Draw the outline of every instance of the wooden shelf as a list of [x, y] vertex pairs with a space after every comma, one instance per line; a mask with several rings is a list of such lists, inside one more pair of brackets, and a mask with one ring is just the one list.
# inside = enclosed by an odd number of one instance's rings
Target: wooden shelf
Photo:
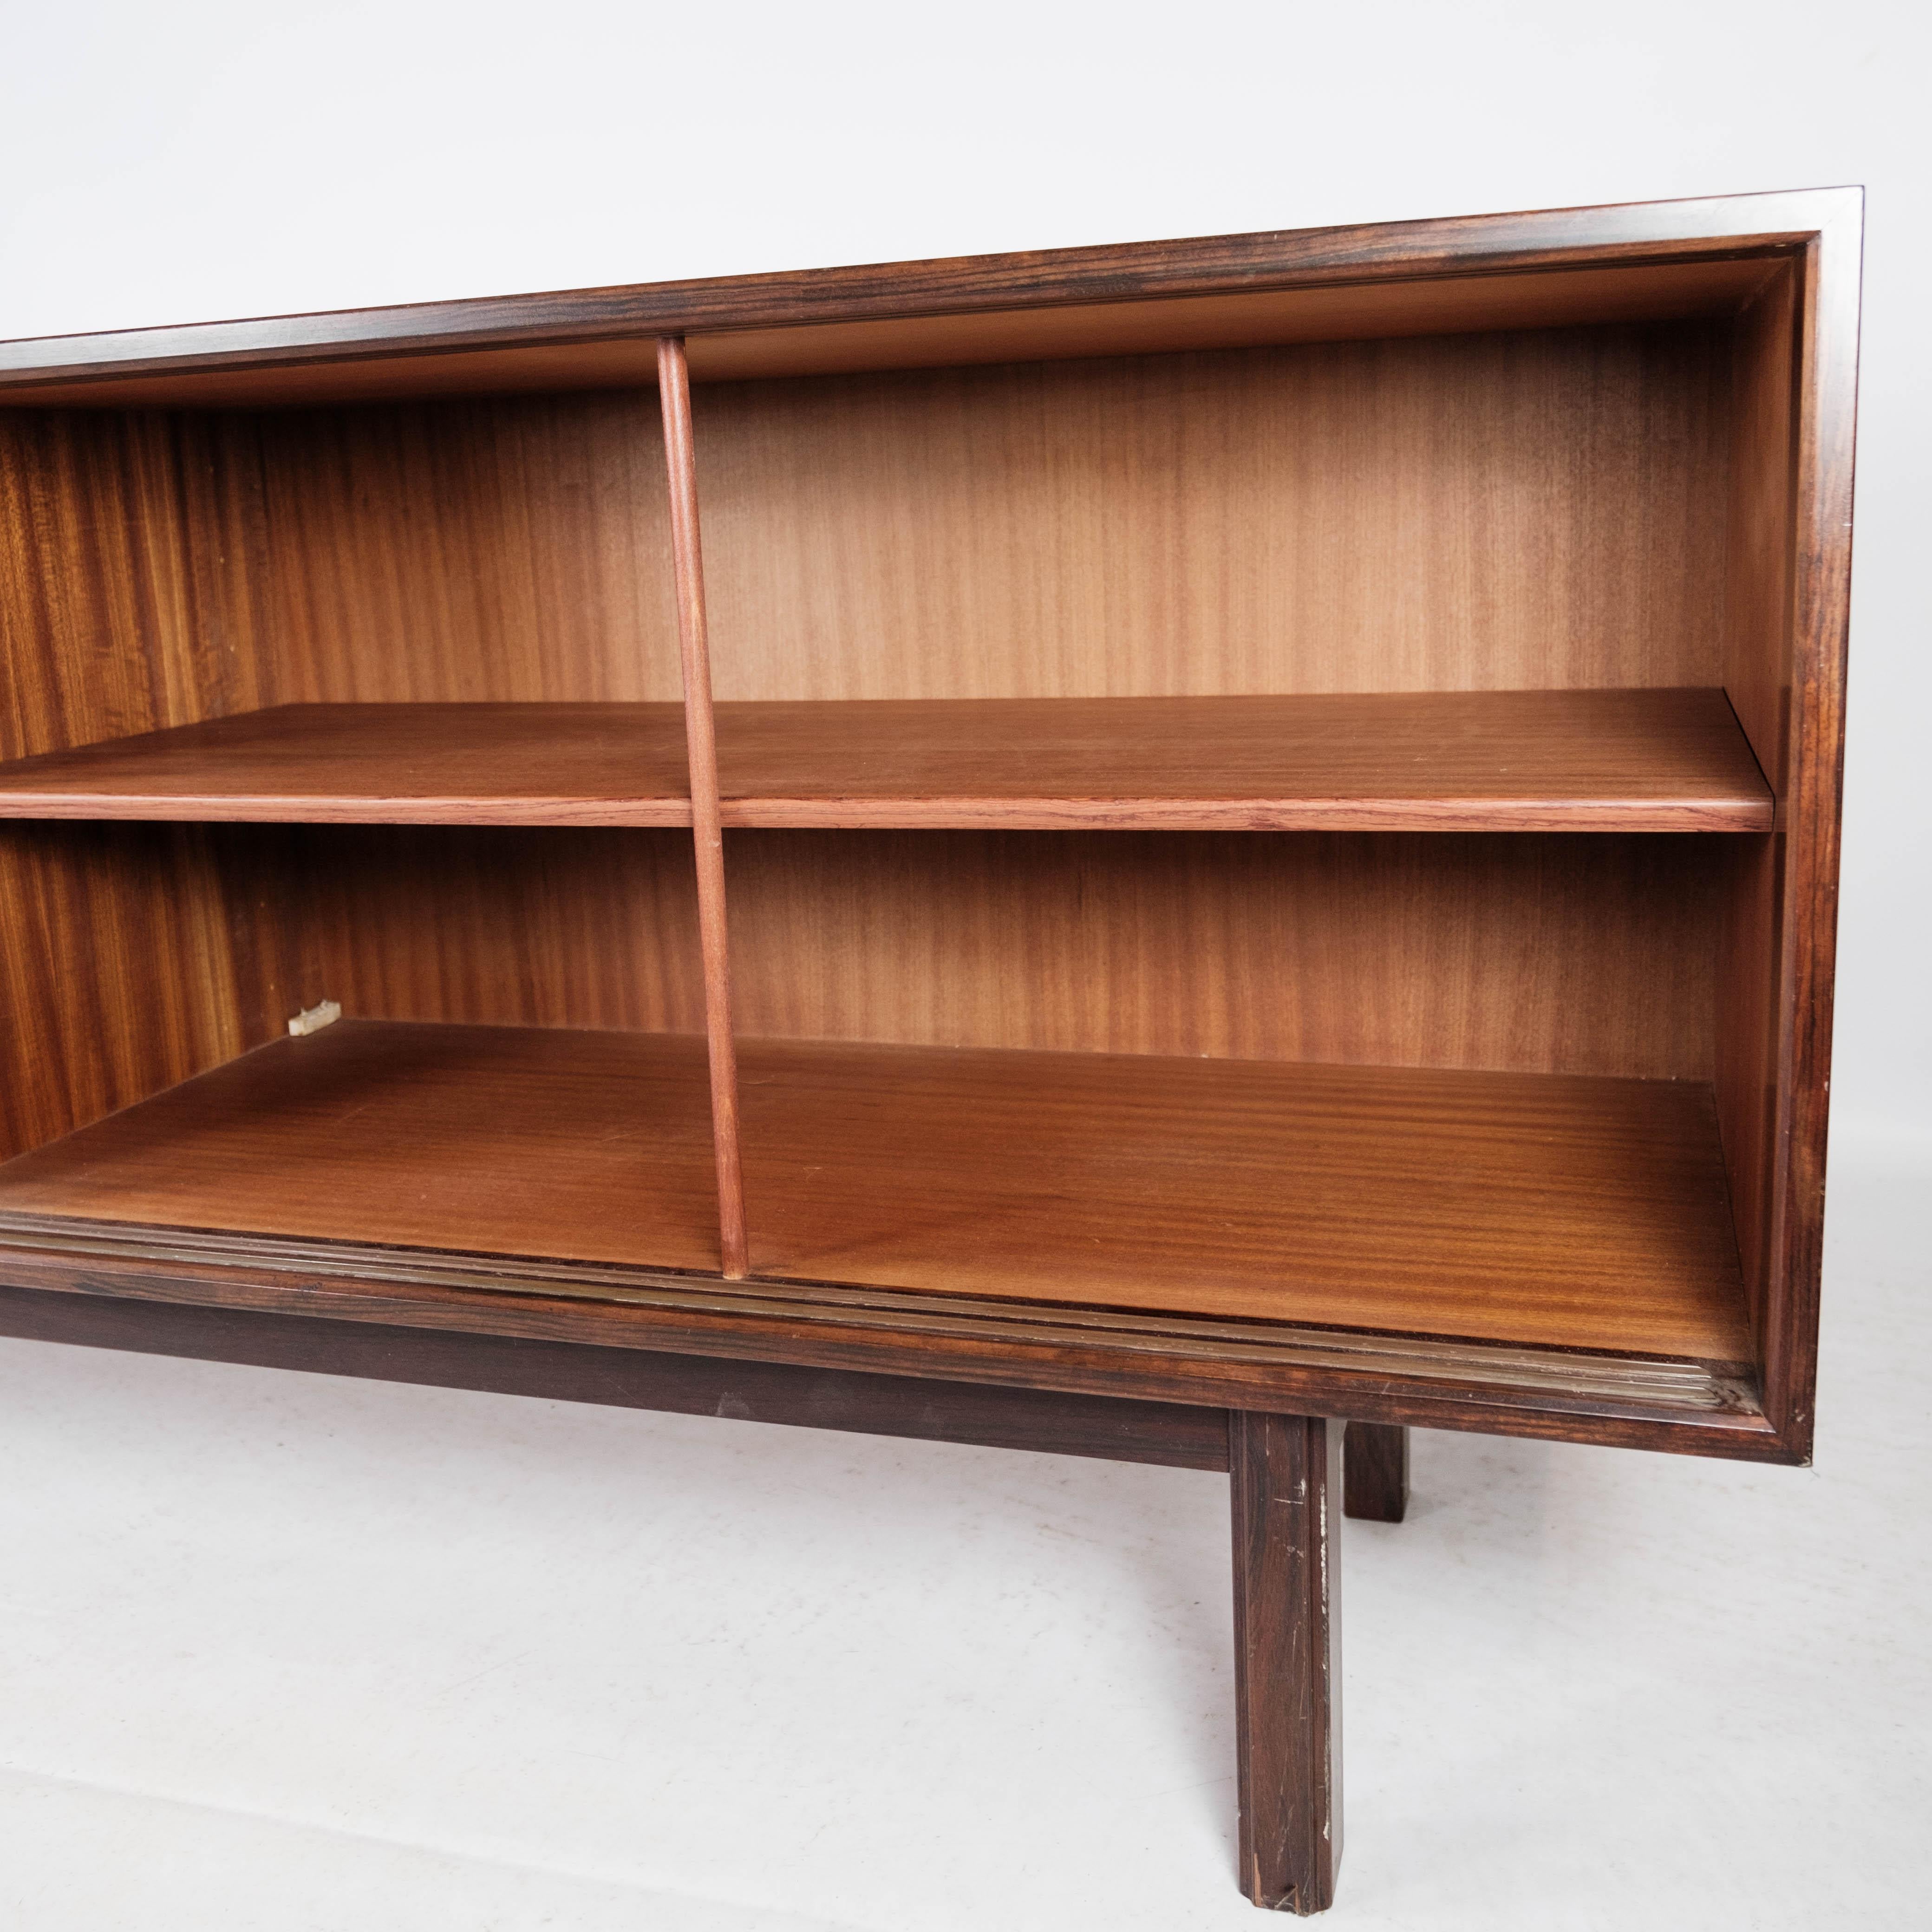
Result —
[[682, 706], [674, 704], [399, 704], [287, 705], [95, 744], [0, 766], [0, 818], [380, 823], [688, 826], [691, 818]]
[[[1750, 1340], [1710, 1089], [1693, 1082], [752, 1040], [740, 1043], [746, 1180], [758, 1274], [826, 1282], [1732, 1362], [1749, 1358]], [[717, 1238], [703, 1044], [697, 1037], [345, 1021], [306, 1040], [278, 1042], [0, 1167], [0, 1213], [716, 1271]]]
[[[1773, 802], [1723, 692], [1673, 688], [1232, 697], [722, 704], [717, 712], [722, 822], [739, 826], [1753, 832], [1770, 828]], [[669, 704], [396, 705], [286, 706], [30, 759], [0, 768], [0, 816], [639, 825], [689, 824], [681, 710]]]

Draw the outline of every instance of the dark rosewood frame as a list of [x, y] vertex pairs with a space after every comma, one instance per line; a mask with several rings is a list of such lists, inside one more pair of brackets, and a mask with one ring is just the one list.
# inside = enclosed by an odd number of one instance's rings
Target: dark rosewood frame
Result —
[[[1468, 1430], [1791, 1464], [1810, 1458], [1816, 1364], [1847, 620], [1862, 196], [1832, 190], [854, 268], [143, 331], [0, 346], [0, 401], [190, 400], [198, 381], [231, 374], [657, 338], [673, 485], [694, 822], [699, 846], [720, 1156], [724, 1268], [715, 1276], [506, 1263], [484, 1257], [48, 1223], [0, 1228], [0, 1333], [158, 1353], [1229, 1471], [1234, 1498], [1244, 1886], [1257, 1904], [1306, 1912], [1329, 1902], [1339, 1848], [1330, 1599], [1343, 1418], [1350, 1422], [1349, 1514], [1400, 1520], [1409, 1426]], [[1774, 851], [1778, 974], [1756, 1365], [1666, 1364], [1286, 1327], [1219, 1324], [744, 1280], [716, 796], [694, 497], [676, 488], [691, 477], [683, 338], [749, 331], [1366, 284], [1747, 259], [1790, 263], [1798, 286], [1789, 598], [1790, 688]]]

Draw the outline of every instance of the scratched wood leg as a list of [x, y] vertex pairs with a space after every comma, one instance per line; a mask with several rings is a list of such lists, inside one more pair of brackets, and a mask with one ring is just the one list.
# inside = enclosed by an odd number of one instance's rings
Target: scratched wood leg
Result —
[[1266, 1909], [1312, 1914], [1331, 1904], [1341, 1850], [1340, 1717], [1338, 1579], [1343, 1424], [1316, 1418], [1230, 1412], [1241, 1885], [1252, 1903]]
[[1406, 1427], [1352, 1421], [1346, 1426], [1344, 1466], [1344, 1514], [1352, 1519], [1392, 1522], [1401, 1522], [1406, 1514], [1408, 1494], [1409, 1432]]

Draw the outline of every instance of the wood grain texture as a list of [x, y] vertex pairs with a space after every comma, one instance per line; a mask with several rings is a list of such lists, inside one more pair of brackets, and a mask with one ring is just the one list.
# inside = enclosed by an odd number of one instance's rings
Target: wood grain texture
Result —
[[725, 824], [734, 826], [1421, 830], [1768, 830], [1771, 798], [1721, 691], [1463, 692], [1282, 697], [862, 701], [730, 704], [718, 718]]
[[646, 392], [227, 416], [217, 419], [253, 526], [252, 593], [266, 626], [259, 702], [676, 702], [681, 694], [666, 482], [657, 410]]
[[1240, 1873], [1244, 1890], [1255, 1906], [1307, 1916], [1333, 1904], [1342, 1850], [1341, 1669], [1340, 1580], [1342, 1424], [1318, 1418], [1236, 1412], [1230, 1418]]
[[668, 337], [658, 343], [658, 386], [667, 463], [678, 616], [700, 940], [703, 963], [722, 1269], [727, 1279], [741, 1278], [748, 1270], [745, 1202], [740, 1142], [738, 1082], [733, 1026], [730, 964], [706, 596], [688, 370], [681, 340]]
[[939, 260], [509, 297], [43, 339], [0, 345], [0, 371], [10, 402], [59, 395], [136, 378], [143, 386], [118, 392], [146, 406], [181, 401], [186, 391], [155, 387], [152, 378], [283, 369], [298, 386], [328, 365], [470, 352], [604, 345], [608, 352], [659, 335], [1059, 308], [1195, 296], [1562, 268], [1629, 268], [1667, 286], [1669, 266], [1785, 256], [1858, 204], [1858, 190], [1826, 189]]
[[1862, 240], [1862, 202], [1850, 197], [1806, 246], [1793, 485], [1792, 652], [1786, 791], [1780, 801], [1779, 964], [1774, 1020], [1778, 1074], [1774, 1162], [1767, 1220], [1762, 1363], [1769, 1409], [1790, 1440], [1808, 1455], [1814, 1418], [1838, 909]]
[[682, 712], [678, 704], [308, 704], [278, 706], [82, 746], [0, 766], [0, 817], [272, 822], [682, 826], [691, 821]]
[[206, 834], [196, 827], [0, 826], [0, 1160], [40, 1144], [226, 1060], [245, 1044], [240, 1015], [244, 999], [229, 950], [222, 887]]
[[721, 700], [1036, 698], [1716, 685], [1720, 675], [1728, 362], [1718, 325], [1685, 324], [1403, 340], [711, 386], [697, 398], [716, 684]]
[[220, 1308], [204, 1308], [0, 1286], [0, 1334], [30, 1340], [374, 1379], [930, 1441], [956, 1442], [1220, 1472], [1228, 1468], [1227, 1418], [1208, 1408], [837, 1370]]
[[789, 1042], [746, 1041], [741, 1052], [747, 1184], [755, 1201], [752, 1264], [760, 1274], [980, 1294], [1740, 1360], [1749, 1348], [1708, 1088], [1674, 1083]]
[[[231, 700], [254, 701], [238, 644], [248, 632], [248, 610], [196, 531], [219, 545], [232, 532], [207, 482], [206, 440], [153, 419], [0, 414], [0, 758], [15, 758], [88, 740], [170, 726]], [[196, 830], [13, 825], [0, 829], [0, 1154], [16, 1152], [158, 1090], [227, 1057], [247, 1042], [241, 1016], [248, 967], [229, 956], [222, 885], [205, 836]]]
[[736, 1013], [745, 1034], [953, 1046], [1711, 1079], [1712, 970], [1728, 842], [1671, 836], [1274, 834], [730, 832]]
[[[1737, 325], [1734, 356], [1734, 454], [1732, 468], [1725, 670], [1726, 689], [1764, 771], [1780, 797], [1789, 798], [1788, 742], [1790, 682], [1795, 668], [1792, 592], [1796, 536], [1792, 495], [1798, 372], [1797, 326], [1802, 271], [1789, 265]], [[1776, 1159], [1778, 1052], [1774, 1022], [1780, 973], [1782, 837], [1752, 841], [1733, 853], [1722, 902], [1716, 1013], [1716, 1090], [1744, 1274], [1756, 1322], [1762, 1327], [1768, 1294], [1769, 1216]]]
[[1399, 1523], [1406, 1517], [1408, 1498], [1410, 1444], [1407, 1429], [1362, 1421], [1351, 1421], [1346, 1425], [1344, 1513], [1349, 1519]]
[[281, 1035], [287, 1017], [332, 998], [356, 1018], [702, 1034], [705, 1012], [689, 837], [677, 832], [456, 828], [236, 826], [221, 828], [215, 848], [238, 958], [256, 965], [262, 1023], [249, 1045]]
[[[1236, 698], [939, 700], [732, 704], [717, 716], [715, 770], [723, 824], [737, 826], [1768, 831], [1772, 798], [1720, 690], [1658, 691], [1449, 692]], [[0, 766], [0, 816], [424, 823], [679, 824], [691, 818], [677, 706], [290, 705]]]
[[0, 1280], [38, 1291], [147, 1300], [174, 1308], [218, 1306], [436, 1330], [763, 1360], [1210, 1406], [1291, 1406], [1298, 1412], [1346, 1406], [1364, 1419], [1778, 1462], [1795, 1460], [1758, 1408], [1749, 1375], [1684, 1360], [1510, 1347], [1270, 1323], [1244, 1324], [801, 1283], [746, 1282], [655, 1270], [183, 1231], [0, 1211]]
[[[772, 1277], [1270, 1322], [1314, 1322], [1478, 1340], [1737, 1361], [1749, 1347], [1708, 1089], [1681, 1084], [752, 1041], [741, 1042], [744, 1139], [755, 1271]], [[272, 1045], [0, 1170], [0, 1208], [13, 1212], [716, 1271], [716, 1250], [693, 1229], [716, 1206], [705, 1156], [705, 1081], [698, 1042], [681, 1037], [348, 1021], [308, 1038]]]
[[716, 1273], [718, 1256], [704, 1044], [694, 1036], [388, 1024], [346, 1019], [306, 1039], [278, 1040], [7, 1166], [0, 1195], [11, 1206], [81, 1216], [295, 1235], [344, 1234], [374, 1242], [528, 1254], [553, 1252]]

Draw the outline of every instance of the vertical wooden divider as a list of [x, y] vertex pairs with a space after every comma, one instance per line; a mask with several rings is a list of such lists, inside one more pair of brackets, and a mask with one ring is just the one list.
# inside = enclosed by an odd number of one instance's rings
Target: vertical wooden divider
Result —
[[729, 950], [715, 730], [688, 366], [682, 338], [667, 335], [657, 341], [658, 382], [668, 470], [706, 1010], [722, 1273], [726, 1279], [742, 1279], [748, 1271], [748, 1248], [740, 1141], [738, 1086], [732, 1017]]

